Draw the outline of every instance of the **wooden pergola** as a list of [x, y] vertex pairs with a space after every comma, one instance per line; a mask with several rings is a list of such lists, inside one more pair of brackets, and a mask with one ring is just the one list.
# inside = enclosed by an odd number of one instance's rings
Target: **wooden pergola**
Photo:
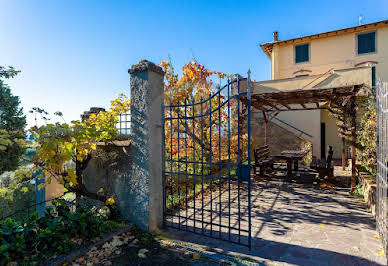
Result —
[[[351, 144], [352, 170], [351, 185], [352, 191], [356, 187], [356, 178], [355, 159], [356, 155], [355, 148], [357, 134], [356, 127], [356, 102], [365, 100], [369, 94], [370, 87], [364, 84], [359, 84], [355, 85], [349, 85], [336, 87], [324, 88], [301, 89], [289, 91], [281, 91], [262, 93], [251, 93], [251, 107], [256, 109], [262, 111], [265, 123], [265, 143], [267, 136], [267, 124], [276, 116], [281, 112], [288, 111], [297, 111], [310, 110], [325, 109], [332, 113], [336, 118], [340, 137], [342, 138], [342, 165], [345, 170], [345, 138]], [[246, 115], [247, 97], [240, 97], [243, 104], [242, 113]]]

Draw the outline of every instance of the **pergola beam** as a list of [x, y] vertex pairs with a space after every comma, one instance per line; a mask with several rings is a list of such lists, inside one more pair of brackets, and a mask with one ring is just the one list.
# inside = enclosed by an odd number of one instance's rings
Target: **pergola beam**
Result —
[[275, 118], [280, 112], [280, 110], [275, 112], [274, 113], [269, 119], [269, 122], [273, 120], [273, 118]]
[[284, 103], [280, 102], [280, 104], [287, 108], [289, 110], [291, 110], [291, 107], [288, 105]]
[[[355, 149], [357, 133], [356, 130], [356, 97], [368, 97], [368, 93], [369, 87], [363, 84], [358, 85], [349, 85], [330, 88], [323, 88], [303, 89], [291, 91], [279, 91], [267, 93], [258, 93], [251, 96], [252, 107], [262, 111], [267, 125], [278, 113], [285, 111], [293, 111], [314, 110], [325, 109], [333, 113], [338, 120], [345, 123], [345, 116], [350, 118], [351, 125], [349, 129], [344, 125], [339, 125], [338, 130], [340, 135], [342, 134], [343, 141], [342, 153], [343, 167], [345, 164], [345, 137], [351, 145], [352, 161], [351, 190], [355, 189], [356, 174], [355, 165]], [[247, 97], [241, 96], [240, 98], [243, 103], [247, 104]], [[325, 107], [320, 103], [328, 102], [330, 107]], [[275, 112], [272, 117], [268, 117], [268, 112]], [[284, 106], [286, 109], [279, 107]]]
[[[324, 109], [323, 110], [329, 109], [326, 107], [322, 107], [318, 108], [312, 107], [311, 108], [307, 107], [305, 108], [298, 108], [282, 109], [278, 111], [284, 112], [283, 111], [287, 112], [285, 111], [296, 111], [311, 110], [317, 110], [322, 109], [320, 110]], [[270, 109], [266, 110], [269, 112], [273, 112], [277, 110]]]
[[356, 109], [355, 111], [356, 105], [356, 100], [354, 95], [350, 100], [351, 102], [351, 110], [353, 110], [353, 113], [351, 117], [351, 126], [352, 144], [351, 148], [352, 158], [351, 157], [352, 164], [351, 168], [352, 172], [351, 179], [351, 191], [354, 191], [356, 188], [356, 169], [355, 165], [356, 161], [356, 149], [355, 145], [357, 136], [356, 129]]

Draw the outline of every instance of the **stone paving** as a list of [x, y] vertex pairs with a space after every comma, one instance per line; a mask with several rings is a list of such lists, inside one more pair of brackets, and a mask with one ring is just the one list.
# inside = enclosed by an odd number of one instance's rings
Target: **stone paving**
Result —
[[[376, 239], [375, 221], [362, 201], [349, 195], [346, 190], [324, 191], [312, 185], [300, 184], [272, 180], [268, 181], [261, 180], [252, 182], [251, 196], [252, 208], [252, 249], [226, 242], [179, 230], [169, 229], [165, 236], [214, 248], [220, 252], [242, 256], [247, 256], [254, 261], [269, 265], [386, 265], [386, 257], [381, 255], [382, 247], [380, 239]], [[238, 221], [238, 184], [231, 184], [230, 197], [227, 185], [212, 193], [212, 202], [209, 195], [204, 196], [204, 220], [208, 222], [203, 224], [205, 234], [228, 239], [229, 235], [228, 228], [221, 227], [221, 233], [218, 226], [219, 222], [223, 225], [229, 225], [229, 206], [231, 206], [231, 226], [241, 230], [241, 242], [246, 241], [244, 229], [248, 229], [248, 220], [246, 200], [247, 198], [246, 187], [240, 186], [240, 227]], [[198, 222], [202, 217], [201, 209], [202, 203], [201, 199], [196, 199], [196, 207], [194, 212], [194, 202], [190, 201], [187, 208], [180, 211], [181, 218], [172, 220], [176, 226], [180, 222], [181, 227], [202, 233], [202, 223]], [[231, 230], [231, 240], [238, 240], [238, 230]], [[209, 225], [212, 218], [214, 225]], [[194, 213], [196, 221], [194, 228]]]

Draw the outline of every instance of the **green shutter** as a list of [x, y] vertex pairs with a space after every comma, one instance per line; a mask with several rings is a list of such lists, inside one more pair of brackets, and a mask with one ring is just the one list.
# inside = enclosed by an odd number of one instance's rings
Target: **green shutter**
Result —
[[299, 45], [295, 46], [295, 63], [305, 62], [309, 61], [309, 44], [302, 44], [304, 45]]
[[358, 37], [358, 54], [371, 53], [376, 51], [375, 42], [375, 32], [369, 32], [371, 33], [359, 34]]

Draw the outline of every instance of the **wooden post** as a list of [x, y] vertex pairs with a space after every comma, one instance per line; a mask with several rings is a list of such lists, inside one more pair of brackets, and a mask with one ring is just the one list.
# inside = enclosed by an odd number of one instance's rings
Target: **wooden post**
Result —
[[356, 165], [355, 167], [356, 159], [356, 150], [355, 146], [356, 142], [356, 115], [355, 104], [356, 106], [355, 100], [355, 96], [352, 96], [351, 101], [351, 111], [352, 115], [351, 120], [351, 127], [352, 143], [351, 150], [352, 156], [351, 160], [352, 162], [352, 166], [351, 171], [352, 169], [351, 182], [351, 191], [354, 191], [356, 187]]
[[[346, 154], [346, 142], [345, 137], [346, 136], [342, 135], [342, 169], [345, 170], [346, 168], [346, 159], [347, 161]], [[346, 109], [344, 106], [342, 110], [343, 115], [342, 117], [343, 121], [343, 125], [347, 124], [346, 123]], [[350, 181], [348, 184], [349, 185]]]
[[346, 138], [342, 137], [342, 169], [345, 170], [346, 165], [346, 161], [345, 146], [345, 139]]
[[263, 115], [265, 124], [264, 133], [264, 145], [267, 145], [267, 139], [268, 123], [268, 116], [267, 112], [263, 111]]

